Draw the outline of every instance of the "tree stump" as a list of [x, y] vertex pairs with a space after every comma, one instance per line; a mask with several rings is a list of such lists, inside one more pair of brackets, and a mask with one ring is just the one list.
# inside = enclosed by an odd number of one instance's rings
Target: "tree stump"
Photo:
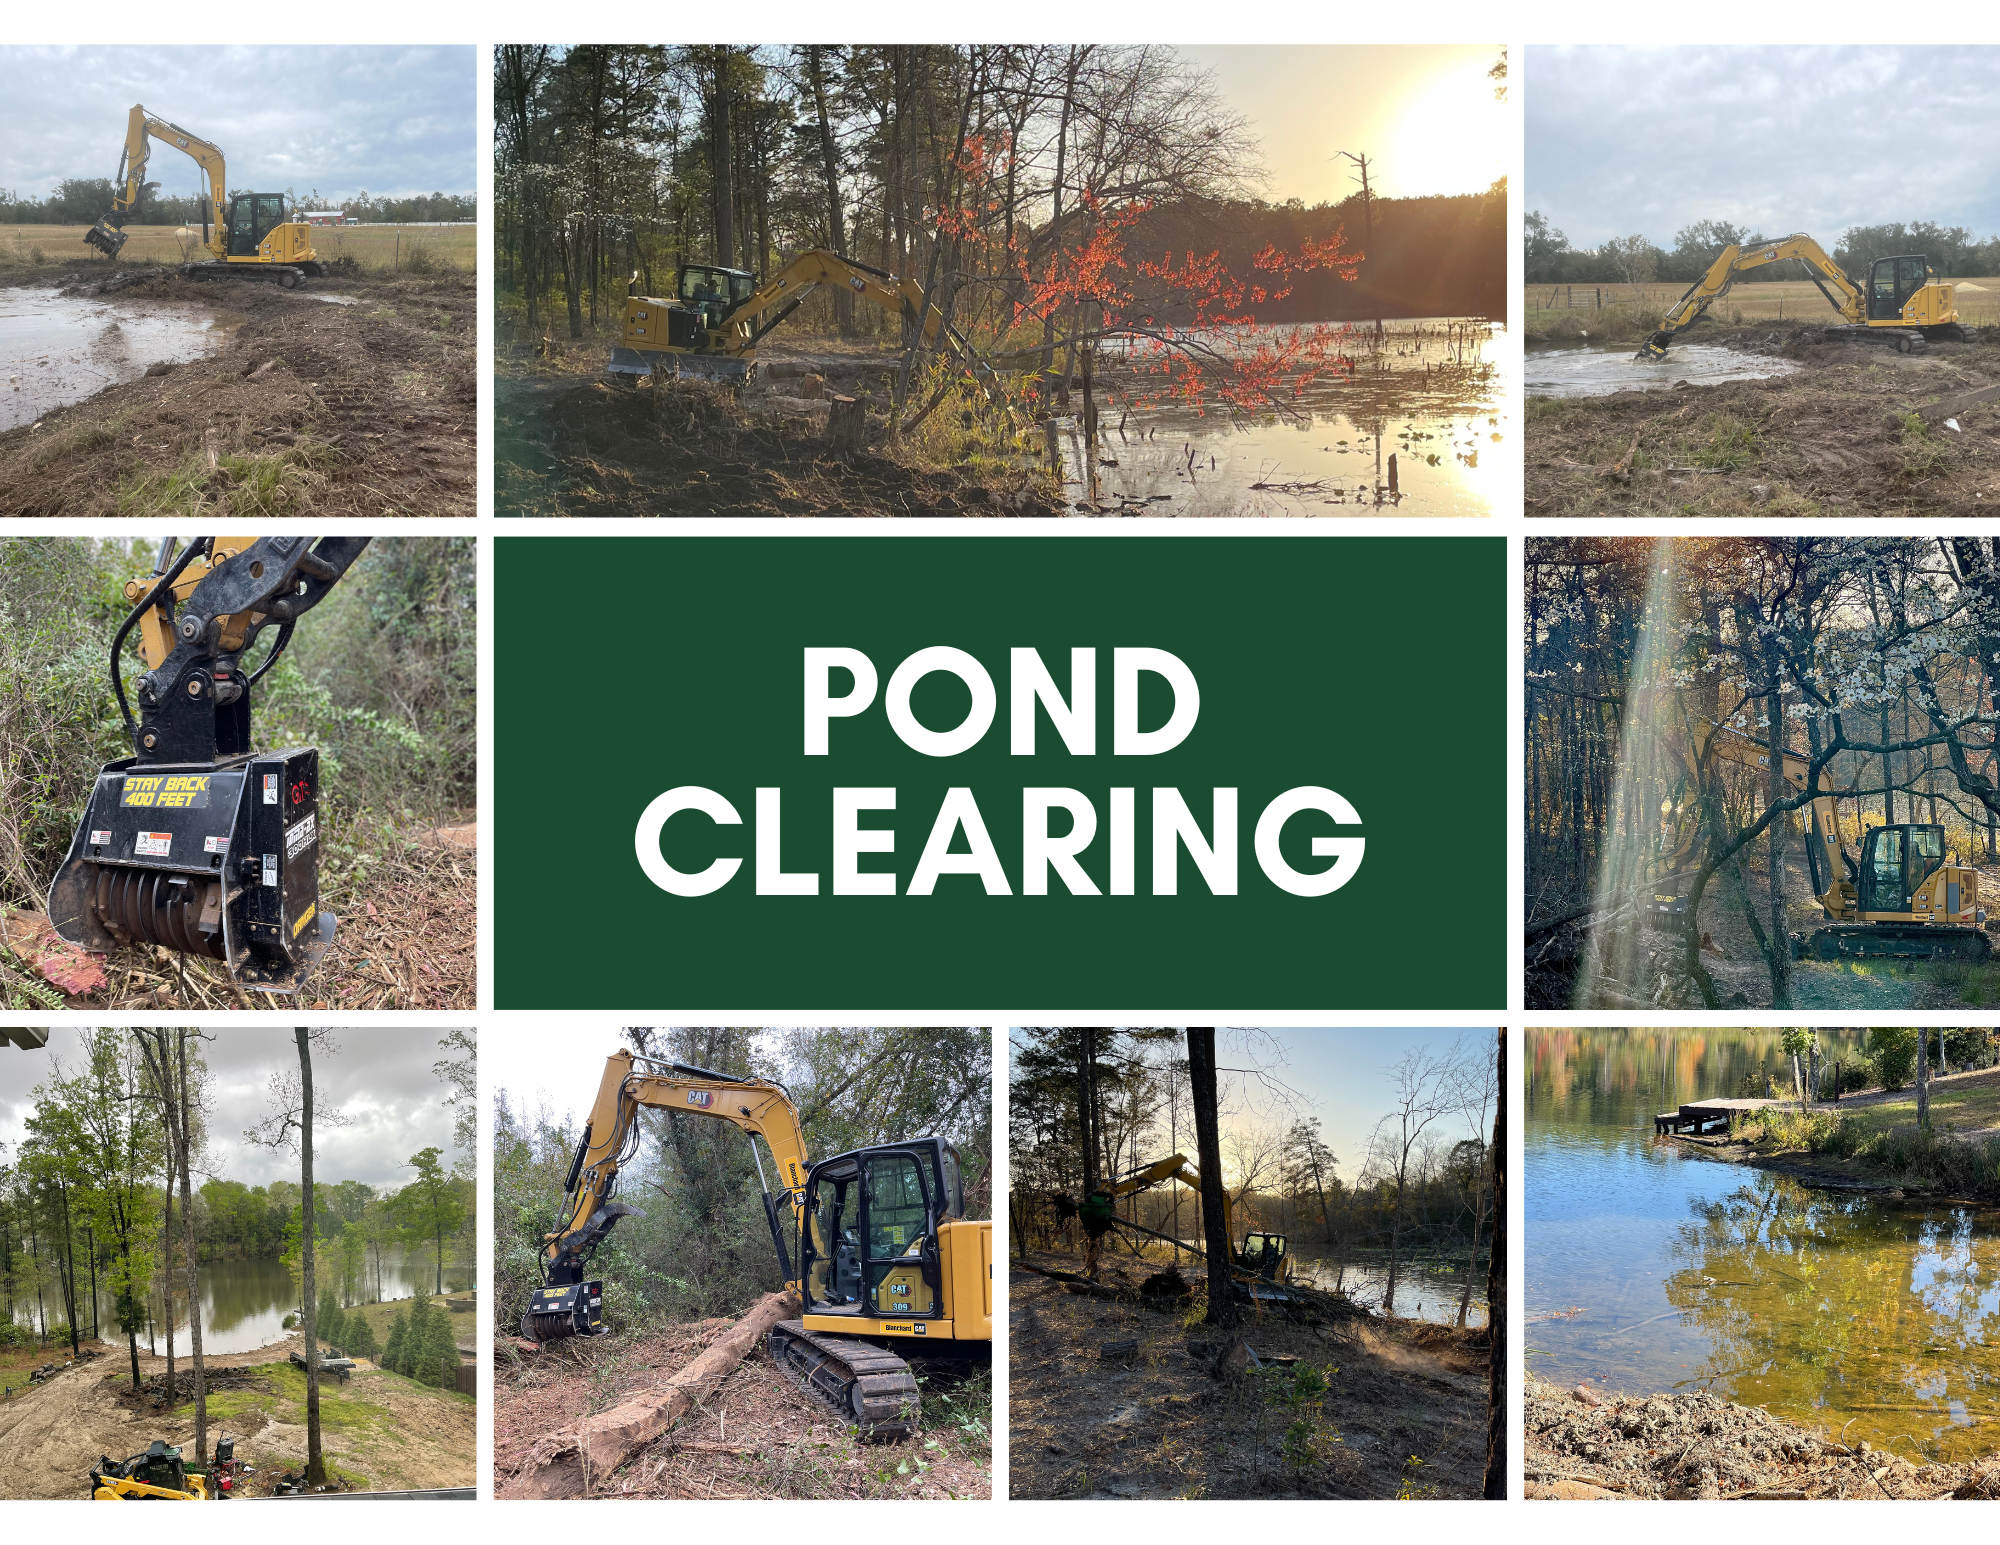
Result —
[[845, 452], [857, 449], [863, 444], [865, 425], [865, 414], [862, 403], [855, 397], [837, 394], [829, 396], [830, 408], [826, 433], [827, 443], [834, 449]]

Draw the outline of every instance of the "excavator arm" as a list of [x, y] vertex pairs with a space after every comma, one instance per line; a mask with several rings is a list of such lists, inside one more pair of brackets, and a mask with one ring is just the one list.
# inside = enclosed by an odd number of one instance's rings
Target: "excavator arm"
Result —
[[[1810, 873], [1817, 898], [1828, 915], [1837, 919], [1854, 915], [1855, 889], [1849, 874], [1854, 866], [1839, 837], [1837, 800], [1830, 794], [1816, 794], [1809, 806], [1807, 853]], [[1767, 773], [1772, 753], [1769, 747], [1726, 727], [1719, 727], [1711, 746], [1711, 755], [1720, 760]], [[1781, 752], [1783, 779], [1795, 794], [1805, 792], [1809, 759], [1787, 750]]]
[[[601, 1317], [579, 1324], [576, 1314], [597, 1307], [577, 1290], [592, 1286], [584, 1281], [586, 1264], [622, 1216], [643, 1216], [639, 1210], [614, 1200], [619, 1174], [637, 1147], [639, 1110], [650, 1108], [714, 1117], [739, 1127], [751, 1136], [767, 1217], [787, 1288], [796, 1292], [798, 1285], [778, 1207], [789, 1206], [797, 1228], [809, 1160], [797, 1111], [783, 1087], [771, 1081], [734, 1076], [619, 1050], [607, 1060], [591, 1115], [572, 1162], [560, 1226], [545, 1236], [541, 1255], [545, 1286], [523, 1319], [523, 1334], [538, 1341], [575, 1333], [602, 1333]], [[775, 1196], [754, 1143], [762, 1136], [774, 1160], [778, 1189]]]
[[223, 152], [216, 146], [148, 111], [143, 105], [133, 105], [129, 116], [127, 137], [116, 182], [113, 207], [82, 238], [109, 258], [115, 258], [128, 237], [122, 225], [137, 212], [150, 156], [151, 135], [156, 134], [189, 155], [202, 168], [207, 184], [203, 205], [203, 242], [220, 259], [227, 253], [225, 206], [227, 184]]
[[[1136, 1171], [1104, 1187], [1107, 1194], [1115, 1199], [1169, 1180], [1177, 1181], [1200, 1194], [1202, 1180], [1197, 1168], [1186, 1156], [1177, 1154]], [[1233, 1205], [1225, 1185], [1222, 1189], [1224, 1232], [1234, 1246]]]
[[1795, 259], [1805, 263], [1809, 277], [1834, 309], [1849, 323], [1865, 322], [1865, 303], [1862, 293], [1811, 236], [1799, 232], [1775, 242], [1726, 247], [1706, 272], [1663, 316], [1660, 328], [1650, 335], [1638, 358], [1663, 358], [1671, 339], [1699, 321], [1712, 304], [1728, 292], [1740, 275], [1775, 262]]

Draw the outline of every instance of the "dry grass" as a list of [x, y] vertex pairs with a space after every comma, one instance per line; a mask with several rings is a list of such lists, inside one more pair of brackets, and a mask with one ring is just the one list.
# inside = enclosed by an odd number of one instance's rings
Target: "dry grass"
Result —
[[[1620, 315], [1648, 314], [1657, 316], [1679, 299], [1689, 286], [1681, 283], [1565, 285], [1532, 284], [1524, 287], [1523, 302], [1527, 336], [1536, 338], [1558, 322], [1580, 320], [1594, 334], [1614, 332]], [[1775, 321], [1838, 322], [1839, 317], [1809, 280], [1738, 283], [1708, 313], [1721, 324], [1746, 325]], [[2000, 325], [2000, 277], [1954, 279], [1955, 303], [1962, 322], [1977, 327]], [[1566, 307], [1561, 300], [1566, 291], [1574, 303]], [[1601, 297], [1602, 308], [1591, 305], [1591, 296]]]
[[[477, 227], [473, 225], [429, 226], [375, 224], [313, 229], [312, 242], [319, 261], [330, 263], [349, 256], [363, 269], [389, 271], [406, 267], [413, 244], [426, 251], [437, 266], [468, 270], [477, 266]], [[0, 227], [0, 250], [10, 261], [30, 265], [105, 264], [101, 257], [82, 243], [86, 225], [22, 225]], [[150, 262], [163, 264], [205, 260], [211, 255], [201, 244], [200, 227], [131, 225], [117, 263], [124, 266]], [[43, 255], [38, 261], [32, 254], [37, 247]]]

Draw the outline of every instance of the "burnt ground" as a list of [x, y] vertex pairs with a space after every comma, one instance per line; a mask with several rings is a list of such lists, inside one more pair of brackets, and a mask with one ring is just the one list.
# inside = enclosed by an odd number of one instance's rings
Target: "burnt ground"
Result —
[[[2000, 504], [2000, 397], [1956, 412], [1959, 430], [1908, 421], [1918, 406], [2000, 381], [2000, 329], [1987, 329], [1976, 344], [1933, 342], [1925, 355], [1899, 355], [1893, 348], [1822, 338], [1820, 328], [1793, 322], [1751, 327], [1700, 329], [1697, 342], [1782, 356], [1803, 368], [1782, 377], [1583, 398], [1535, 399], [1526, 406], [1525, 513], [1531, 516], [1646, 515], [1864, 516], [1893, 514], [1990, 515]], [[1712, 469], [1676, 475], [1668, 467]]]
[[[934, 419], [931, 436], [887, 450], [883, 444], [890, 384], [898, 356], [848, 347], [810, 353], [782, 346], [761, 345], [757, 377], [741, 389], [697, 381], [667, 382], [658, 388], [611, 383], [602, 373], [608, 339], [532, 348], [518, 342], [499, 347], [494, 374], [496, 513], [505, 516], [640, 516], [859, 517], [1059, 514], [1064, 508], [1045, 478], [1002, 459], [975, 455], [957, 458], [940, 449], [956, 440], [949, 427]], [[867, 444], [859, 450], [842, 452], [825, 443], [826, 400], [809, 375], [824, 383], [824, 392], [856, 396], [870, 413]]]
[[[595, 1496], [652, 1499], [985, 1499], [991, 1497], [991, 1380], [985, 1365], [961, 1374], [950, 1364], [914, 1363], [921, 1387], [919, 1432], [902, 1444], [865, 1445], [825, 1407], [799, 1390], [773, 1365], [761, 1344], [721, 1382], [721, 1389], [594, 1490]], [[494, 1495], [505, 1501], [511, 1482], [532, 1464], [536, 1443], [644, 1389], [657, 1388], [714, 1343], [735, 1322], [718, 1318], [584, 1340], [571, 1339], [525, 1354], [510, 1339], [495, 1348]]]
[[[1298, 1361], [1216, 1377], [1210, 1372], [1222, 1335], [1201, 1323], [1201, 1301], [1164, 1311], [1140, 1306], [1135, 1289], [1154, 1264], [1107, 1262], [1100, 1280], [1135, 1290], [1130, 1303], [1073, 1294], [1064, 1282], [1015, 1269], [1010, 1272], [1010, 1496], [1033, 1499], [1355, 1498], [1478, 1498], [1483, 1491], [1488, 1357], [1481, 1332], [1361, 1315], [1307, 1325], [1266, 1316], [1245, 1319], [1240, 1333], [1262, 1361], [1290, 1356]], [[1035, 1251], [1029, 1264], [1074, 1272], [1082, 1265], [1075, 1255]], [[1136, 1340], [1132, 1354], [1106, 1356], [1104, 1348]]]
[[2000, 1499], [2000, 1458], [1964, 1464], [1920, 1465], [1862, 1442], [1849, 1449], [1827, 1432], [1785, 1421], [1762, 1408], [1736, 1405], [1704, 1392], [1635, 1397], [1599, 1392], [1582, 1385], [1570, 1392], [1530, 1379], [1526, 1387], [1524, 1465], [1527, 1498], [1553, 1500], [1820, 1500]]
[[[216, 318], [224, 343], [217, 354], [126, 383], [0, 435], [0, 516], [183, 515], [470, 516], [476, 512], [476, 287], [472, 273], [323, 278], [292, 292], [262, 281], [186, 281], [170, 268], [129, 291], [153, 304], [184, 305]], [[66, 272], [55, 282], [65, 288], [102, 282], [109, 265]], [[43, 270], [0, 273], [0, 285], [45, 282]], [[350, 306], [313, 298], [321, 294], [354, 299]]]
[[321, 898], [339, 919], [333, 944], [301, 992], [290, 997], [248, 991], [230, 981], [218, 962], [143, 944], [96, 957], [60, 944], [42, 913], [0, 907], [0, 977], [25, 978], [61, 998], [51, 1008], [120, 1010], [277, 1008], [342, 1009], [473, 1009], [476, 1005], [477, 869], [475, 826], [442, 827], [397, 850], [375, 854], [369, 867], [321, 870]]
[[[1862, 962], [1792, 961], [1791, 992], [1794, 1007], [1803, 1009], [1872, 1010], [1988, 1008], [2000, 1003], [2000, 936], [1995, 936], [1995, 959], [1986, 963], [1881, 959]], [[1534, 932], [1541, 917], [1554, 918], [1571, 906], [1543, 899], [1538, 918], [1531, 895], [1525, 970], [1527, 1008], [1612, 1007], [1702, 1008], [1698, 990], [1680, 971], [1680, 937], [1653, 928], [1642, 930], [1641, 968], [1632, 981], [1610, 985], [1599, 1004], [1573, 1002], [1576, 972], [1589, 947], [1579, 921], [1539, 938]], [[1770, 973], [1731, 882], [1719, 872], [1706, 886], [1699, 914], [1703, 961], [1724, 1009], [1767, 1008], [1772, 1004]], [[1788, 843], [1784, 883], [1789, 929], [1809, 935], [1825, 923], [1795, 838]], [[1767, 860], [1759, 852], [1744, 855], [1744, 892], [1762, 924], [1769, 930]], [[1983, 888], [2000, 895], [2000, 865], [1975, 863]]]

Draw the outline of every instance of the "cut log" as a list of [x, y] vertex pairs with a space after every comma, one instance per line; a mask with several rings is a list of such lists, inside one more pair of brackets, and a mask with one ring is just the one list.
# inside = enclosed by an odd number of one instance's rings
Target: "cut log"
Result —
[[1944, 396], [1935, 402], [1919, 406], [1916, 411], [1925, 423], [1934, 424], [1967, 411], [1972, 408], [2000, 397], [2000, 384], [1991, 384]]
[[666, 1432], [698, 1402], [712, 1395], [731, 1371], [763, 1340], [773, 1324], [799, 1312], [795, 1298], [783, 1292], [765, 1295], [710, 1348], [667, 1381], [585, 1421], [575, 1431], [553, 1434], [538, 1444], [530, 1464], [502, 1490], [506, 1497], [544, 1499], [586, 1495], [590, 1478], [608, 1476], [650, 1442]]

